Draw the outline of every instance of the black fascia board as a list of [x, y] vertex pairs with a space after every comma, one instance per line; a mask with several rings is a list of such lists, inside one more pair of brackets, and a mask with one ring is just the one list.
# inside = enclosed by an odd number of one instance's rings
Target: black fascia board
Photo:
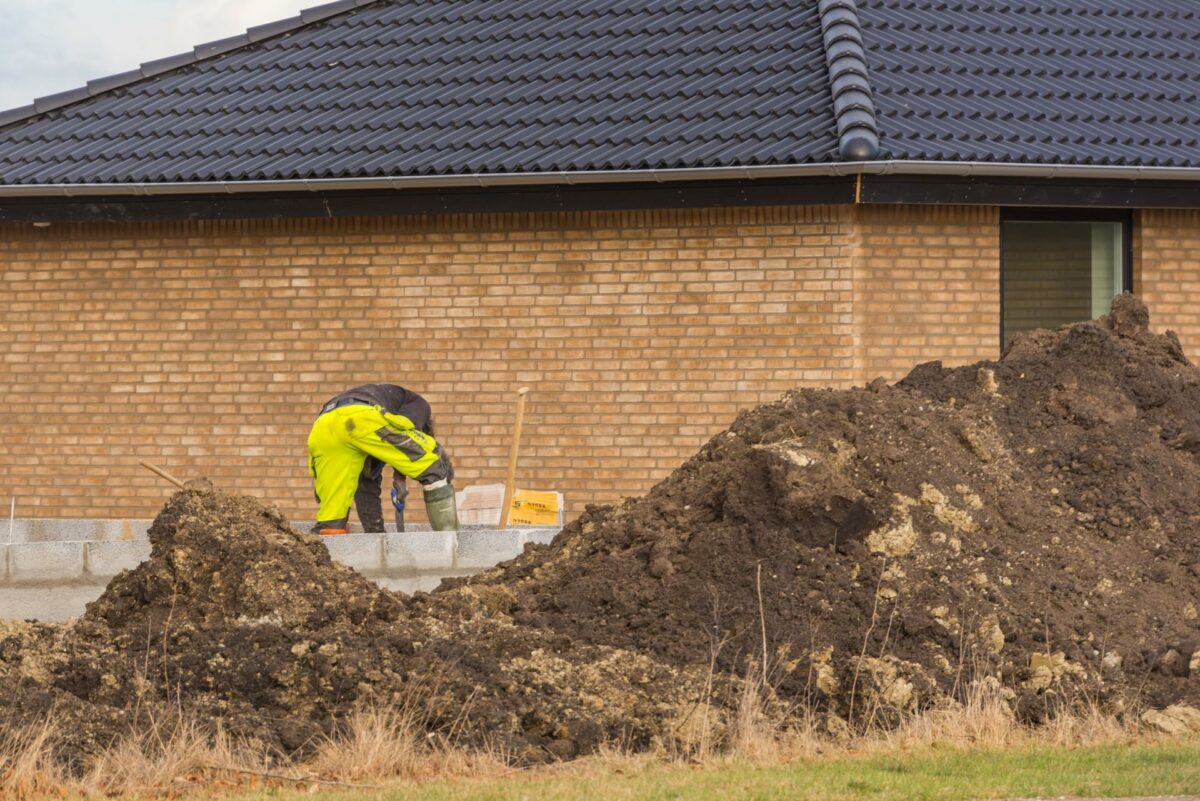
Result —
[[1155, 208], [1200, 208], [1200, 181], [1161, 181], [1078, 179], [932, 176], [910, 175], [863, 176], [860, 198], [863, 203], [888, 204], [977, 205], [1019, 207], [1041, 207], [1119, 209]]
[[567, 186], [318, 192], [192, 195], [0, 198], [0, 223], [127, 223], [147, 221], [238, 219], [269, 219], [485, 213], [626, 210], [652, 208], [715, 208], [722, 207], [845, 204], [854, 202], [854, 176], [774, 180], [757, 180], [646, 184], [642, 183]]
[[[856, 176], [644, 184], [634, 183], [593, 185], [317, 192], [139, 196], [33, 197], [0, 199], [0, 223], [122, 223], [147, 221], [391, 216], [478, 213], [625, 210], [644, 208], [711, 208], [715, 207], [854, 204]], [[863, 175], [858, 200], [863, 204], [976, 205], [1011, 207], [1122, 209], [1151, 208], [1200, 208], [1200, 181], [1142, 181]]]

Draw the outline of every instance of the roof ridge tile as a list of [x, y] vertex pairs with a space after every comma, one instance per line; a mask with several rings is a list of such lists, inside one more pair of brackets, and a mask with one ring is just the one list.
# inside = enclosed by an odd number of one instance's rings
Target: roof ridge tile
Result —
[[850, 161], [868, 161], [877, 157], [879, 152], [879, 132], [857, 10], [854, 0], [818, 0], [824, 46], [839, 141], [839, 154], [842, 159]]

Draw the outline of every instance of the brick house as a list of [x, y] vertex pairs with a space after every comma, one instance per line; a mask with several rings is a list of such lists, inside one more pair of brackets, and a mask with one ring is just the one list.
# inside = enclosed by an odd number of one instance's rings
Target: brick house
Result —
[[5, 301], [0, 338], [7, 401], [0, 410], [0, 495], [28, 515], [150, 515], [165, 495], [160, 481], [137, 467], [142, 458], [276, 501], [296, 518], [312, 514], [303, 440], [319, 402], [354, 382], [391, 379], [430, 397], [464, 485], [502, 477], [514, 388], [532, 386], [520, 483], [565, 491], [572, 508], [643, 491], [743, 409], [797, 386], [849, 386], [935, 358], [953, 364], [994, 357], [1015, 332], [1092, 317], [1124, 288], [1144, 294], [1159, 326], [1178, 330], [1187, 348], [1200, 347], [1200, 127], [1195, 118], [1200, 72], [1194, 58], [1200, 15], [1191, 0], [987, 0], [721, 0], [705, 3], [538, 0], [345, 0], [0, 114], [0, 265]]

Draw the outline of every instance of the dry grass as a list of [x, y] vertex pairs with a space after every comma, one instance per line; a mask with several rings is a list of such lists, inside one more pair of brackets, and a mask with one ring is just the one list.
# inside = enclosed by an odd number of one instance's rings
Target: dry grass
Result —
[[781, 739], [778, 723], [768, 715], [765, 706], [766, 683], [761, 673], [755, 673], [743, 682], [735, 713], [731, 722], [728, 750], [731, 754], [753, 761], [768, 761], [777, 756]]
[[0, 798], [24, 799], [56, 794], [64, 786], [64, 777], [57, 766], [52, 747], [55, 730], [51, 724], [44, 723], [10, 733], [0, 734]]
[[1120, 716], [1103, 711], [1097, 704], [1084, 700], [1054, 715], [1043, 725], [1033, 726], [1020, 723], [1014, 716], [1003, 687], [993, 678], [974, 682], [965, 689], [964, 703], [911, 715], [895, 728], [875, 727], [864, 733], [851, 734], [848, 728], [839, 735], [823, 730], [816, 715], [791, 715], [782, 724], [764, 711], [764, 699], [770, 695], [761, 680], [747, 680], [742, 692], [727, 747], [711, 757], [764, 764], [837, 757], [867, 753], [909, 753], [935, 749], [970, 750], [994, 750], [1037, 746], [1075, 748], [1114, 745], [1163, 739], [1143, 731]]
[[411, 778], [421, 774], [426, 756], [416, 723], [405, 710], [370, 709], [357, 712], [347, 719], [338, 732], [321, 743], [309, 767], [322, 776], [336, 776], [355, 783], [369, 782], [388, 777]]
[[335, 734], [322, 742], [313, 758], [304, 764], [306, 770], [321, 777], [355, 783], [367, 783], [398, 779], [419, 779], [500, 773], [507, 769], [509, 761], [500, 752], [492, 750], [469, 750], [425, 735], [418, 715], [411, 710], [403, 709], [366, 709], [351, 715]]
[[1094, 703], [1084, 703], [1060, 712], [1041, 725], [1033, 726], [1021, 723], [1014, 716], [1003, 688], [991, 678], [972, 683], [966, 690], [964, 702], [960, 705], [925, 712], [911, 717], [895, 729], [873, 731], [848, 743], [851, 750], [877, 752], [899, 752], [935, 749], [990, 750], [1039, 746], [1072, 748], [1117, 745], [1156, 738], [1124, 722], [1121, 717], [1104, 711]]
[[[303, 763], [278, 766], [273, 755], [258, 753], [223, 734], [181, 721], [147, 725], [145, 732], [129, 737], [98, 756], [82, 777], [68, 777], [58, 768], [54, 753], [55, 729], [50, 723], [0, 737], [0, 798], [31, 799], [73, 795], [85, 797], [178, 796], [193, 790], [233, 790], [262, 785], [315, 788], [323, 786], [370, 788], [397, 781], [485, 777], [496, 778], [513, 773], [510, 760], [498, 752], [474, 751], [427, 736], [419, 713], [404, 709], [365, 709], [347, 719], [335, 734], [317, 744], [312, 757]], [[698, 751], [633, 754], [613, 747], [587, 760], [555, 770], [618, 773], [666, 763], [743, 764], [766, 765], [844, 757], [853, 754], [919, 753], [933, 749], [993, 750], [1034, 746], [1073, 747], [1120, 744], [1149, 739], [1092, 705], [1058, 715], [1046, 725], [1034, 728], [1020, 724], [1012, 714], [999, 683], [983, 680], [968, 686], [963, 705], [917, 714], [895, 729], [834, 737], [819, 729], [816, 717], [779, 714], [778, 701], [761, 674], [746, 681], [722, 744]]]
[[254, 758], [252, 749], [238, 745], [222, 731], [212, 731], [185, 720], [166, 723], [152, 722], [136, 735], [125, 738], [99, 754], [84, 775], [71, 782], [68, 789], [83, 796], [112, 797], [173, 793], [195, 785], [241, 785], [242, 778], [264, 770], [265, 757]]
[[999, 685], [993, 682], [985, 681], [972, 684], [967, 690], [965, 702], [960, 706], [930, 711], [914, 716], [903, 726], [893, 731], [881, 731], [866, 739], [873, 747], [902, 749], [947, 746], [962, 748], [1003, 748], [1013, 746], [1024, 740], [1028, 730], [1016, 721]]

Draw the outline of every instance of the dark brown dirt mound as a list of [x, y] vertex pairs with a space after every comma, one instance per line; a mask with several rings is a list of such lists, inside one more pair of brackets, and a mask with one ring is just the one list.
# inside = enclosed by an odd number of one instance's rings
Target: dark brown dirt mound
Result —
[[[42, 646], [15, 650], [27, 663], [31, 652], [43, 651], [37, 671], [25, 666], [18, 674], [26, 686], [10, 710], [28, 718], [54, 708], [74, 722], [70, 753], [85, 753], [106, 744], [123, 731], [145, 723], [138, 714], [162, 715], [154, 706], [175, 697], [201, 718], [225, 718], [244, 734], [285, 750], [301, 748], [322, 730], [318, 724], [356, 694], [353, 677], [365, 667], [353, 664], [330, 683], [339, 640], [375, 638], [403, 652], [407, 644], [393, 629], [401, 601], [348, 568], [331, 562], [320, 541], [290, 529], [281, 516], [252, 499], [215, 493], [185, 492], [175, 495], [151, 527], [152, 557], [136, 569], [119, 575], [79, 621], [63, 627], [37, 627]], [[307, 654], [305, 633], [320, 636], [327, 650]]]
[[177, 494], [154, 523], [151, 561], [116, 580], [76, 625], [0, 628], [0, 725], [58, 708], [73, 724], [70, 753], [86, 755], [157, 704], [216, 720], [283, 752], [301, 752], [356, 704], [421, 701], [433, 734], [497, 743], [528, 759], [572, 756], [610, 739], [641, 748], [657, 741], [690, 742], [699, 707], [718, 733], [729, 723], [739, 679], [766, 657], [777, 710], [818, 710], [834, 727], [894, 722], [909, 713], [960, 701], [973, 680], [998, 684], [1024, 719], [1036, 720], [1082, 698], [1114, 708], [1200, 703], [1200, 372], [1186, 361], [1174, 337], [1151, 334], [1144, 305], [1126, 296], [1101, 320], [1021, 337], [1000, 361], [954, 369], [922, 364], [900, 383], [845, 391], [804, 390], [745, 413], [645, 497], [589, 511], [554, 541], [502, 568], [411, 599], [388, 593], [328, 559], [321, 545], [251, 499], [195, 491]]
[[416, 707], [434, 735], [495, 746], [529, 761], [573, 756], [611, 739], [648, 744], [668, 719], [693, 706], [703, 677], [617, 649], [573, 643], [553, 633], [519, 628], [493, 610], [501, 593], [467, 589], [439, 596], [437, 604], [419, 612], [405, 597], [387, 592], [347, 567], [332, 562], [318, 538], [291, 529], [278, 512], [253, 499], [216, 492], [178, 492], [150, 528], [151, 558], [116, 578], [79, 621], [65, 626], [6, 624], [0, 630], [0, 727], [53, 715], [65, 721], [63, 755], [79, 764], [126, 733], [179, 713], [188, 720], [219, 721], [227, 730], [283, 757], [303, 756], [353, 708], [380, 704]]
[[782, 693], [801, 696], [843, 716], [869, 709], [877, 715], [937, 705], [979, 670], [1000, 675], [1026, 718], [1037, 718], [1080, 690], [1118, 704], [1135, 689], [1141, 703], [1200, 702], [1200, 535], [1200, 372], [1186, 361], [1175, 337], [1151, 334], [1144, 305], [1126, 296], [1101, 320], [1021, 337], [1000, 362], [953, 369], [924, 364], [897, 385], [845, 391], [803, 390], [746, 413], [644, 498], [588, 512], [557, 539], [549, 553], [480, 580], [516, 589], [513, 617], [520, 623], [569, 633], [573, 641], [640, 649], [674, 665], [708, 659], [712, 632], [727, 640], [719, 664], [732, 672], [760, 649], [759, 582], [770, 650], [780, 656]]

